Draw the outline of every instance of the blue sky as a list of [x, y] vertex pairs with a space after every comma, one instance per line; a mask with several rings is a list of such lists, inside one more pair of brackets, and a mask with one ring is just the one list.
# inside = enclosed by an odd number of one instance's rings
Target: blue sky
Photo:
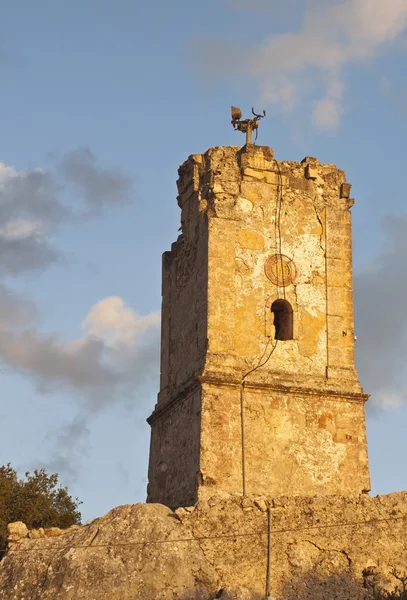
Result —
[[21, 473], [39, 466], [57, 470], [72, 493], [82, 499], [85, 520], [102, 513], [115, 505], [145, 500], [149, 431], [145, 420], [154, 405], [158, 386], [158, 337], [161, 255], [176, 237], [179, 221], [175, 184], [178, 166], [192, 153], [203, 152], [211, 146], [243, 143], [230, 124], [230, 105], [268, 110], [268, 117], [262, 122], [259, 143], [274, 147], [277, 159], [300, 160], [307, 154], [344, 168], [353, 187], [354, 251], [358, 366], [364, 387], [372, 396], [367, 416], [373, 493], [386, 493], [407, 488], [402, 466], [407, 416], [405, 362], [407, 347], [404, 307], [407, 294], [406, 275], [405, 142], [407, 131], [407, 6], [404, 0], [336, 0], [320, 2], [293, 0], [208, 0], [204, 4], [184, 1], [76, 0], [69, 2], [17, 0], [13, 4], [0, 2], [1, 137], [0, 142], [0, 288], [1, 464], [11, 462]]

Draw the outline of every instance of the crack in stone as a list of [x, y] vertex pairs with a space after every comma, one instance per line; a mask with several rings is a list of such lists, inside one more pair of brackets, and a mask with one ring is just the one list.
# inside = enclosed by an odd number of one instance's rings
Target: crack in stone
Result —
[[320, 247], [321, 249], [324, 253], [324, 258], [326, 253], [326, 248], [324, 248], [323, 243], [323, 239], [325, 231], [323, 222], [322, 221], [319, 215], [316, 207], [314, 203], [313, 205], [314, 211], [315, 211], [316, 217], [321, 226], [320, 241]]
[[89, 545], [90, 547], [98, 535], [100, 530], [99, 527], [98, 527], [96, 531], [92, 537], [89, 543]]
[[348, 553], [343, 549], [327, 548], [321, 547], [319, 546], [314, 542], [310, 540], [304, 540], [309, 543], [320, 551], [323, 552], [335, 552], [343, 555], [347, 559], [349, 567], [353, 566], [352, 565], [352, 560]]

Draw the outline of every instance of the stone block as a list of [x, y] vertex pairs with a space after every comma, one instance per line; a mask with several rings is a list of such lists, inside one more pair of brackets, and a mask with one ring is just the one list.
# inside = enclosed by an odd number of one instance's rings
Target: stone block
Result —
[[242, 168], [251, 167], [255, 169], [272, 169], [275, 164], [274, 156], [274, 152], [272, 148], [264, 146], [260, 146], [250, 145], [243, 148], [238, 156], [239, 163]]
[[349, 367], [353, 366], [354, 362], [354, 353], [353, 349], [349, 348], [342, 348], [335, 346], [331, 345], [328, 347], [329, 365], [339, 367]]
[[301, 162], [301, 163], [305, 163], [311, 165], [309, 166], [315, 167], [319, 166], [320, 162], [318, 158], [314, 157], [306, 156]]
[[345, 287], [351, 289], [352, 287], [352, 273], [349, 269], [347, 263], [343, 260], [344, 256], [336, 258], [332, 257], [327, 257], [327, 263], [326, 267], [327, 271], [327, 279], [328, 287]]
[[353, 295], [352, 290], [344, 286], [339, 287], [329, 287], [327, 296], [328, 312], [329, 315], [344, 316], [348, 316], [352, 319], [353, 309]]
[[27, 527], [21, 520], [16, 522], [12, 522], [7, 525], [7, 531], [8, 535], [7, 539], [9, 543], [16, 542], [27, 537], [29, 532]]
[[345, 198], [347, 199], [350, 197], [350, 193], [352, 185], [353, 184], [347, 183], [342, 183], [340, 192], [341, 198]]
[[318, 170], [317, 168], [310, 165], [307, 165], [305, 168], [305, 175], [306, 179], [316, 179], [318, 176]]

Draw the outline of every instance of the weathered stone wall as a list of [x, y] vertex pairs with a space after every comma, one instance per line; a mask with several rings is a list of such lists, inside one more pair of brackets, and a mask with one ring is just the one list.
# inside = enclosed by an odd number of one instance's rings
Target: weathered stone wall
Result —
[[[235, 374], [239, 377], [253, 366], [265, 350], [273, 331], [270, 308], [274, 300], [285, 297], [294, 309], [294, 339], [279, 345], [271, 360], [257, 375], [267, 381], [290, 378], [307, 388], [311, 384], [361, 393], [354, 365], [354, 339], [350, 200], [344, 196], [345, 174], [333, 165], [320, 165], [317, 159], [306, 157], [303, 162], [277, 162], [270, 148], [253, 146], [240, 150], [233, 148], [214, 148], [205, 155], [206, 171], [211, 177], [207, 194], [209, 227], [208, 284], [208, 349], [205, 371]], [[293, 261], [296, 275], [284, 288], [271, 282], [266, 275], [265, 267], [268, 257], [281, 253]]]
[[[152, 428], [149, 501], [159, 501], [176, 508], [205, 493], [205, 487], [231, 492], [242, 491], [242, 452], [240, 388], [245, 381], [244, 409], [247, 435], [244, 449], [249, 473], [257, 473], [256, 479], [247, 482], [256, 493], [358, 493], [369, 488], [369, 480], [364, 413], [365, 396], [358, 380], [354, 362], [351, 214], [350, 187], [343, 172], [331, 164], [320, 164], [317, 158], [307, 157], [301, 162], [276, 161], [269, 147], [214, 147], [203, 155], [192, 155], [180, 169], [178, 202], [181, 208], [182, 235], [164, 257], [163, 278], [162, 379], [158, 403], [150, 421]], [[193, 453], [189, 468], [185, 461], [185, 439], [190, 440], [191, 418], [184, 421], [182, 411], [175, 408], [196, 386], [202, 385], [202, 417], [195, 420], [200, 426], [198, 457]], [[294, 339], [276, 341], [272, 304], [277, 299], [286, 299], [292, 308]], [[159, 465], [173, 463], [180, 491], [176, 494], [177, 480], [172, 480], [170, 497], [155, 483], [162, 479]], [[281, 281], [282, 255], [287, 272]], [[194, 485], [194, 490], [186, 491], [185, 480]], [[275, 259], [274, 272], [268, 265]]]
[[[364, 427], [364, 405], [356, 398], [323, 394], [311, 390], [273, 389], [245, 386], [244, 402], [245, 410], [245, 474], [247, 493], [270, 495], [303, 495], [348, 493], [353, 494], [368, 491], [370, 487], [366, 435]], [[242, 452], [240, 386], [222, 385], [217, 384], [203, 384], [201, 425], [202, 429], [200, 467], [202, 482], [198, 492], [200, 498], [208, 497], [217, 487], [232, 493], [242, 493]]]
[[392, 588], [398, 582], [389, 574], [393, 567], [405, 573], [407, 565], [407, 492], [373, 498], [366, 495], [352, 497], [332, 496], [267, 498], [259, 496], [214, 496], [194, 507], [173, 512], [164, 506], [151, 504], [119, 507], [85, 526], [72, 528], [59, 535], [60, 531], [30, 532], [31, 539], [26, 537], [27, 531], [20, 527], [21, 537], [17, 542], [16, 530], [10, 552], [0, 564], [0, 593], [2, 600], [212, 600], [264, 600], [266, 585], [268, 532], [268, 506], [271, 514], [271, 596], [277, 600], [367, 600], [371, 598], [362, 587], [362, 571], [368, 568], [375, 571], [381, 584]]
[[184, 198], [183, 214], [188, 216], [187, 225], [183, 227], [183, 232], [172, 246], [171, 252], [164, 252], [162, 274], [162, 330], [161, 353], [161, 381], [159, 403], [161, 407], [168, 402], [189, 383], [191, 379], [201, 373], [204, 367], [206, 348], [207, 318], [207, 221], [206, 214], [200, 211], [193, 197]]
[[267, 506], [271, 506], [271, 596], [277, 600], [325, 600], [332, 598], [339, 600], [354, 600], [365, 597], [361, 589], [357, 595], [357, 586], [350, 595], [349, 588], [354, 578], [360, 582], [363, 570], [370, 567], [378, 573], [379, 579], [384, 585], [394, 586], [396, 582], [389, 573], [393, 567], [407, 574], [407, 492], [372, 498], [366, 494], [352, 497], [348, 496], [285, 497], [270, 499], [264, 497], [214, 496], [191, 512], [180, 509], [176, 512], [192, 530], [194, 536], [201, 538], [199, 543], [209, 563], [216, 568], [222, 587], [248, 590], [246, 595], [237, 590], [231, 594], [231, 598], [264, 599], [267, 559]]
[[195, 503], [197, 496], [199, 461], [201, 392], [197, 377], [204, 371], [207, 343], [208, 237], [207, 215], [200, 200], [198, 191], [200, 156], [189, 159], [180, 169], [179, 192], [178, 202], [181, 210], [182, 233], [169, 251], [164, 253], [162, 267], [161, 378], [157, 406], [149, 421], [152, 427], [149, 466], [149, 481], [147, 493], [147, 501], [161, 502], [173, 507]]
[[193, 505], [197, 500], [198, 477], [200, 457], [200, 431], [201, 391], [200, 386], [195, 386], [194, 390], [186, 391], [184, 397], [177, 397], [173, 404], [167, 405], [167, 410], [159, 413], [152, 421], [152, 430], [150, 446], [149, 481], [147, 492], [147, 500], [165, 504], [175, 508], [181, 505]]

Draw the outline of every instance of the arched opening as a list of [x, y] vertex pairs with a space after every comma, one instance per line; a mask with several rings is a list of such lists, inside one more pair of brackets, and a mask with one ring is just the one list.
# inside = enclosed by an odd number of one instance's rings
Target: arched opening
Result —
[[293, 311], [289, 302], [283, 299], [279, 299], [274, 301], [271, 307], [271, 311], [274, 316], [275, 338], [277, 340], [285, 341], [293, 339]]

